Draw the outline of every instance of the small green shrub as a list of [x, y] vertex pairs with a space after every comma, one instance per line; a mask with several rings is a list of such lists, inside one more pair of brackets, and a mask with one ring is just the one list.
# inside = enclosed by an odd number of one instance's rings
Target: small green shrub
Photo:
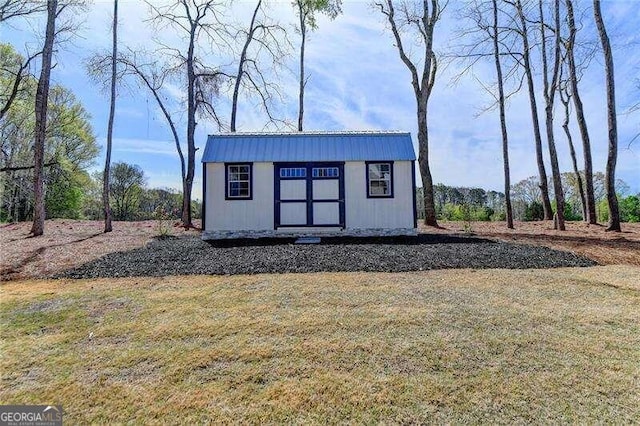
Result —
[[619, 204], [621, 220], [623, 222], [640, 222], [640, 196], [631, 195], [626, 197], [619, 200]]
[[491, 216], [495, 213], [494, 212], [491, 208], [482, 206], [479, 206], [472, 209], [472, 220], [475, 221], [490, 221]]
[[448, 203], [444, 205], [442, 214], [444, 219], [450, 221], [463, 221], [463, 215], [461, 206]]
[[526, 221], [538, 221], [544, 219], [544, 210], [542, 204], [536, 201], [534, 201], [526, 206], [523, 219]]
[[506, 212], [503, 210], [497, 210], [499, 211], [495, 211], [490, 217], [490, 220], [493, 221], [505, 221], [506, 219]]

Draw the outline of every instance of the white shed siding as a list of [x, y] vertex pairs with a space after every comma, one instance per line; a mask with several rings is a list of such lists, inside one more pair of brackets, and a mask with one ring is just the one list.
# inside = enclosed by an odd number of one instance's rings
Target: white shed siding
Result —
[[[344, 168], [345, 190], [345, 230], [388, 229], [412, 229], [414, 225], [412, 168], [413, 161], [393, 161], [393, 198], [367, 198], [366, 165], [364, 161], [345, 162]], [[205, 225], [207, 231], [265, 231], [270, 232], [274, 230], [274, 165], [270, 162], [254, 162], [252, 169], [252, 200], [225, 200], [225, 163], [206, 163], [206, 194]], [[338, 212], [335, 205], [315, 203], [314, 208], [314, 217], [321, 219], [317, 223], [336, 223]], [[312, 182], [319, 199], [335, 196], [334, 191], [326, 185], [334, 182], [320, 180]], [[281, 214], [281, 224], [295, 224], [304, 222], [306, 217], [293, 217], [295, 212], [288, 212], [287, 207], [294, 207], [293, 203], [289, 203]], [[294, 184], [305, 185], [303, 181], [287, 181], [286, 184]], [[305, 208], [300, 209], [303, 215]]]
[[206, 230], [222, 231], [253, 230], [259, 231], [272, 230], [274, 225], [274, 186], [273, 163], [261, 162], [253, 164], [252, 188], [253, 192], [251, 200], [225, 200], [225, 163], [206, 163], [206, 197], [205, 222]]
[[412, 171], [413, 163], [409, 161], [395, 161], [393, 165], [393, 188], [394, 194], [393, 198], [367, 198], [366, 166], [364, 162], [345, 162], [345, 200], [346, 228], [351, 229], [414, 228], [413, 207], [413, 192]]

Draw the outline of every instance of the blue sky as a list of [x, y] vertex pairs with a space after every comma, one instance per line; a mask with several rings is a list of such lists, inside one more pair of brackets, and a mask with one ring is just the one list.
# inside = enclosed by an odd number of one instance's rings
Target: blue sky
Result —
[[[310, 79], [306, 91], [305, 130], [407, 130], [416, 133], [415, 105], [408, 71], [400, 60], [382, 16], [365, 1], [344, 1], [343, 14], [333, 21], [320, 17], [319, 27], [308, 39], [306, 64]], [[454, 84], [452, 78], [460, 72], [462, 64], [453, 62], [440, 72], [430, 103], [430, 156], [434, 182], [499, 190], [503, 188], [501, 141], [497, 111], [478, 114], [491, 100], [477, 80], [492, 82], [495, 71], [491, 62], [481, 63], [469, 74]], [[180, 188], [180, 168], [172, 137], [154, 101], [145, 90], [122, 90], [118, 93], [113, 160], [138, 164], [144, 169], [149, 186]], [[640, 36], [637, 31], [640, 21], [640, 2], [616, 0], [603, 2], [603, 11], [614, 46], [620, 145], [617, 176], [629, 184], [633, 193], [640, 192], [640, 140], [628, 148], [629, 141], [640, 131], [640, 113], [625, 113], [630, 106], [640, 102]], [[71, 88], [92, 116], [92, 123], [99, 142], [104, 147], [108, 112], [108, 96], [90, 80], [83, 63], [93, 52], [110, 47], [111, 2], [98, 0], [76, 16], [83, 22], [78, 36], [60, 47], [56, 55], [57, 65], [52, 74], [53, 81]], [[580, 85], [592, 142], [594, 170], [603, 171], [606, 163], [606, 104], [601, 56], [598, 52]], [[507, 112], [513, 183], [537, 174], [528, 99], [524, 91], [510, 99]], [[294, 123], [297, 117], [296, 47], [299, 38], [293, 31], [295, 17], [288, 1], [270, 2], [269, 13], [289, 29], [294, 49], [277, 72], [283, 99], [273, 106], [277, 115]], [[176, 47], [185, 45], [178, 35], [167, 29], [155, 32], [144, 20], [148, 15], [148, 7], [139, 1], [120, 1], [119, 46], [153, 48], [155, 36]], [[20, 51], [41, 41], [42, 21], [37, 20], [0, 28], [0, 39], [11, 42]], [[257, 106], [254, 98], [242, 97], [239, 109], [239, 131], [261, 131], [267, 119]], [[436, 33], [436, 50], [447, 53], [460, 23], [453, 10], [462, 3], [452, 1]], [[571, 171], [566, 141], [559, 125], [561, 111], [558, 107], [556, 136], [562, 171]], [[246, 22], [253, 5], [250, 1], [238, 1], [226, 14], [226, 20]], [[207, 134], [219, 131], [211, 120], [199, 119], [196, 145], [202, 154]], [[176, 85], [166, 91], [173, 100], [173, 110], [181, 122], [185, 116], [179, 112], [183, 91]], [[582, 40], [597, 41], [589, 9], [584, 18], [585, 27], [579, 36]], [[202, 197], [199, 155], [193, 192], [196, 198]], [[229, 116], [229, 102], [224, 93], [217, 102], [223, 118]], [[207, 60], [214, 64], [231, 62], [209, 53]], [[573, 122], [574, 140], [579, 144], [578, 130]], [[94, 168], [99, 169], [103, 161], [101, 156]]]

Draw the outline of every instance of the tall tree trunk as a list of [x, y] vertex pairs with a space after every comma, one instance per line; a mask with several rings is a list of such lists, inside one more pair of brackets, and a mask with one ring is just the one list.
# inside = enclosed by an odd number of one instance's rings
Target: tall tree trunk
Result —
[[257, 15], [261, 6], [262, 0], [258, 0], [256, 7], [254, 10], [250, 24], [249, 31], [242, 50], [239, 61], [237, 74], [233, 93], [230, 126], [230, 132], [236, 132], [237, 107], [240, 87], [242, 78], [244, 73], [244, 67], [247, 55], [247, 51], [250, 44], [253, 39], [255, 28], [254, 28]]
[[11, 199], [11, 203], [9, 208], [8, 210], [13, 213], [11, 213], [11, 217], [10, 221], [13, 222], [17, 222], [18, 220], [17, 215], [18, 217], [18, 189], [17, 184], [14, 189], [12, 198]]
[[590, 224], [596, 224], [597, 220], [594, 191], [593, 178], [593, 171], [591, 149], [589, 134], [584, 113], [583, 105], [579, 94], [577, 74], [575, 59], [574, 48], [577, 29], [576, 28], [572, 0], [565, 0], [567, 11], [567, 20], [569, 28], [569, 39], [566, 44], [567, 46], [567, 55], [569, 67], [569, 79], [571, 86], [578, 127], [580, 131], [583, 144], [584, 167], [585, 179], [585, 189], [587, 205], [587, 222]]
[[615, 171], [617, 159], [617, 125], [615, 97], [614, 63], [610, 43], [602, 17], [601, 11], [600, 0], [593, 0], [594, 16], [603, 50], [605, 63], [607, 98], [608, 124], [608, 152], [606, 170], [606, 179], [607, 199], [609, 211], [609, 221], [607, 231], [621, 231], [619, 207], [617, 197], [615, 190]]
[[[499, 110], [502, 137], [503, 157], [505, 184], [505, 199], [507, 226], [510, 230], [514, 228], [510, 192], [510, 173], [508, 143], [508, 134], [506, 125], [505, 102], [502, 68], [500, 61], [500, 53], [498, 41], [499, 34], [498, 25], [498, 13], [497, 0], [492, 0], [493, 12], [493, 41], [495, 65], [497, 75]], [[530, 80], [530, 95], [534, 96], [530, 99], [532, 103], [532, 108], [535, 108], [535, 96], [532, 91], [533, 89], [532, 80]], [[537, 138], [539, 138], [539, 128], [536, 115], [534, 112], [534, 129], [537, 128]], [[530, 75], [530, 69], [527, 62], [525, 66]], [[527, 39], [525, 34], [524, 41]], [[525, 48], [525, 51], [529, 50]]]
[[300, 55], [299, 89], [299, 102], [298, 125], [298, 131], [303, 132], [304, 99], [305, 82], [304, 65], [305, 48], [306, 38], [306, 16], [303, 10], [302, 0], [298, 0], [300, 23], [301, 36]]
[[428, 111], [428, 102], [435, 82], [437, 67], [437, 62], [433, 50], [433, 37], [435, 26], [440, 17], [441, 10], [438, 0], [423, 0], [421, 16], [416, 15], [412, 22], [413, 26], [418, 23], [419, 30], [424, 46], [424, 61], [420, 77], [416, 66], [405, 52], [400, 32], [395, 20], [395, 13], [393, 0], [388, 0], [374, 3], [387, 18], [394, 37], [400, 58], [411, 73], [413, 88], [417, 106], [418, 142], [418, 160], [423, 186], [423, 190], [425, 217], [424, 223], [429, 226], [438, 226], [434, 198], [433, 182], [429, 164]]
[[556, 220], [554, 223], [554, 228], [565, 231], [564, 208], [564, 192], [562, 187], [560, 171], [555, 141], [554, 130], [554, 121], [553, 112], [559, 76], [561, 51], [560, 44], [560, 9], [559, 0], [554, 0], [554, 7], [555, 32], [554, 41], [554, 61], [551, 82], [548, 79], [548, 70], [546, 50], [546, 38], [543, 33], [542, 42], [543, 78], [544, 84], [545, 110], [547, 139], [552, 169], [552, 173], [554, 188], [554, 193], [556, 204]]
[[562, 90], [560, 90], [560, 98], [562, 103], [563, 103], [565, 115], [562, 127], [566, 135], [573, 167], [577, 182], [578, 190], [581, 202], [583, 220], [587, 221], [587, 212], [585, 195], [582, 177], [577, 162], [577, 158], [571, 132], [569, 127], [570, 119], [570, 95], [567, 95], [567, 99], [563, 99]]
[[55, 34], [55, 22], [58, 10], [58, 0], [49, 0], [47, 4], [47, 22], [45, 39], [42, 56], [42, 66], [40, 76], [37, 87], [35, 103], [35, 113], [34, 170], [34, 209], [33, 222], [31, 233], [35, 236], [39, 236], [43, 234], [44, 230], [45, 212], [44, 195], [44, 158], [48, 101], [52, 57]]
[[118, 11], [118, 0], [114, 0], [113, 32], [112, 57], [111, 92], [110, 109], [107, 134], [107, 142], [105, 164], [103, 175], [103, 205], [105, 218], [104, 229], [105, 233], [112, 231], [112, 216], [110, 204], [110, 169], [112, 145], [113, 131], [115, 111], [116, 83], [117, 61], [117, 33]]
[[429, 165], [428, 132], [427, 109], [426, 103], [422, 104], [418, 103], [417, 109], [418, 121], [418, 139], [419, 149], [418, 162], [423, 186], [424, 208], [425, 217], [424, 224], [431, 226], [438, 226], [434, 198], [433, 183]]
[[548, 187], [548, 180], [545, 167], [543, 154], [541, 132], [539, 123], [536, 97], [532, 70], [530, 62], [530, 51], [527, 27], [527, 23], [522, 6], [521, 1], [517, 0], [515, 4], [516, 8], [521, 24], [521, 36], [523, 44], [523, 58], [529, 96], [533, 128], [537, 162], [539, 177], [539, 185], [541, 192], [542, 203], [544, 215], [544, 220], [551, 220], [553, 216]]
[[187, 171], [183, 187], [182, 225], [186, 229], [193, 227], [192, 222], [191, 198], [193, 182], [195, 171], [195, 157], [196, 151], [195, 147], [196, 109], [196, 100], [195, 96], [196, 84], [196, 76], [194, 66], [195, 33], [197, 28], [196, 24], [191, 25], [186, 67], [187, 66], [188, 99], [187, 114], [188, 118], [187, 127]]
[[[424, 223], [429, 226], [438, 227], [437, 218], [437, 213], [435, 208], [433, 184], [429, 161], [428, 107], [428, 102], [435, 80], [437, 65], [435, 57], [432, 50], [433, 26], [432, 23], [428, 42], [425, 51], [425, 61], [421, 84], [415, 86], [421, 89], [416, 92], [418, 120], [418, 131], [419, 151], [418, 160], [423, 186], [425, 217]], [[425, 16], [423, 20], [427, 20], [425, 11]], [[435, 19], [431, 21], [435, 24]]]

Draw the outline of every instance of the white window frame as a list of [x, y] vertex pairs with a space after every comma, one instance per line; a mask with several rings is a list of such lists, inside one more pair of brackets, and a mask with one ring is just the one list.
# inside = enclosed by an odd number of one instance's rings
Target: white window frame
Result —
[[[249, 163], [243, 163], [241, 164], [226, 164], [226, 199], [235, 200], [252, 199], [252, 165]], [[231, 190], [232, 192], [231, 183], [247, 183], [247, 194], [237, 195], [231, 195]], [[247, 174], [247, 179], [240, 179], [239, 175], [243, 174]], [[238, 175], [239, 178], [232, 179], [232, 175]], [[241, 168], [246, 168], [246, 171], [242, 171]], [[236, 171], [232, 171], [235, 167]], [[242, 189], [238, 190], [242, 192]]]
[[[367, 188], [367, 198], [394, 198], [393, 189], [393, 162], [387, 161], [381, 161], [379, 162], [366, 162]], [[387, 182], [387, 188], [388, 192], [384, 194], [376, 194], [372, 193], [372, 182]], [[388, 168], [386, 177], [374, 178], [372, 171], [372, 167], [378, 167], [378, 173], [380, 176], [384, 176], [385, 171], [381, 170], [379, 166], [387, 166]]]

